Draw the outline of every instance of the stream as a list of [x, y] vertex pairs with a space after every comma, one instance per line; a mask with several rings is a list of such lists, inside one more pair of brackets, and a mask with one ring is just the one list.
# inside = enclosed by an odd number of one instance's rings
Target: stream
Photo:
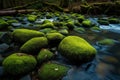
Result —
[[[60, 52], [56, 52], [58, 55], [54, 60], [59, 62], [60, 63], [64, 64], [70, 67], [71, 67], [69, 71], [68, 70], [67, 75], [62, 78], [62, 80], [120, 80], [120, 24], [114, 24], [104, 25], [100, 25], [97, 21], [98, 18], [93, 16], [92, 17], [88, 16], [88, 19], [92, 21], [94, 24], [98, 25], [101, 30], [100, 31], [96, 31], [89, 29], [85, 29], [87, 30], [83, 33], [79, 33], [74, 31], [69, 31], [71, 35], [76, 35], [81, 37], [88, 41], [91, 45], [97, 49], [97, 54], [94, 59], [93, 61], [83, 64], [79, 66], [74, 65], [70, 63], [65, 60], [64, 59], [59, 53]], [[18, 20], [19, 20], [22, 18], [23, 20], [18, 23], [12, 23], [12, 26], [15, 26], [11, 28], [11, 31], [0, 31], [5, 33], [4, 34], [3, 36], [0, 36], [0, 61], [2, 61], [5, 57], [11, 53], [15, 52], [18, 50], [18, 46], [15, 46], [14, 43], [9, 42], [9, 37], [8, 33], [17, 28], [22, 28], [20, 27], [28, 28], [28, 27], [32, 28], [32, 27], [34, 28], [44, 21], [44, 20], [55, 21], [57, 20], [57, 17], [54, 17], [50, 19], [46, 19], [46, 17], [39, 18], [34, 22], [33, 23], [29, 22], [25, 16], [21, 17], [17, 16], [16, 18], [16, 16], [11, 18]], [[98, 40], [99, 41], [107, 38], [112, 39], [113, 39], [115, 43], [114, 45], [102, 45], [98, 44]], [[2, 69], [1, 62], [0, 64], [0, 76], [1, 76], [3, 71]], [[20, 79], [21, 80], [35, 80], [29, 77], [28, 78]], [[1, 17], [6, 20], [8, 19], [3, 17]], [[6, 43], [7, 42], [9, 43]]]

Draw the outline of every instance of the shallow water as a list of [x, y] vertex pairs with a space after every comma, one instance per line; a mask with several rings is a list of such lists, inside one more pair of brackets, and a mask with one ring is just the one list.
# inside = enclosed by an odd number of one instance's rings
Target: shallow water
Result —
[[[67, 61], [56, 51], [57, 56], [55, 60], [56, 61], [57, 61], [71, 67], [71, 68], [68, 72], [66, 76], [64, 76], [62, 80], [120, 80], [120, 24], [110, 24], [106, 26], [107, 25], [101, 25], [96, 21], [97, 19], [97, 17], [89, 17], [90, 20], [101, 28], [102, 30], [98, 32], [94, 31], [89, 30], [91, 29], [86, 29], [86, 32], [84, 33], [78, 33], [74, 31], [70, 31], [71, 36], [72, 35], [76, 35], [84, 38], [85, 39], [97, 49], [97, 54], [94, 60], [90, 62], [83, 64], [79, 66], [73, 65], [71, 64]], [[32, 28], [33, 27], [35, 27], [35, 24], [42, 23], [47, 18], [39, 19], [38, 19], [34, 22], [36, 23], [29, 23], [31, 22], [27, 21], [26, 16], [22, 21], [17, 24], [11, 24], [16, 26], [16, 28], [19, 28], [20, 26], [21, 25], [25, 27], [25, 28], [29, 27], [30, 24], [33, 24]], [[98, 41], [105, 39], [105, 38], [109, 38], [114, 40], [115, 41], [115, 45], [102, 45], [98, 44]], [[2, 48], [3, 47], [0, 47], [1, 55], [6, 56], [5, 54], [11, 53], [10, 52], [11, 51], [12, 53], [12, 51], [8, 49], [9, 52], [3, 52], [2, 51], [8, 47]], [[17, 46], [14, 46], [15, 45], [13, 44], [8, 45], [6, 44], [2, 44], [1, 46], [3, 45], [6, 46], [11, 46], [12, 49], [14, 47], [13, 51], [14, 53], [14, 49], [16, 52]], [[55, 18], [49, 19], [48, 20], [52, 21], [56, 20], [56, 16]], [[17, 18], [19, 17], [14, 17]], [[1, 75], [1, 71], [0, 73]]]

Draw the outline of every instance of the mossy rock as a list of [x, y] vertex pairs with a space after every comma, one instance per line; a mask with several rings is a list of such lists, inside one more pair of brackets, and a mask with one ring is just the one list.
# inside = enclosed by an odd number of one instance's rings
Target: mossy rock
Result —
[[98, 41], [98, 44], [105, 45], [114, 45], [115, 43], [116, 42], [112, 39], [104, 39], [100, 41]]
[[82, 14], [81, 16], [78, 16], [77, 19], [80, 23], [85, 20], [85, 18]]
[[30, 39], [36, 37], [40, 37], [46, 35], [43, 33], [38, 31], [26, 29], [15, 29], [12, 33], [14, 41], [22, 43], [24, 43]]
[[8, 28], [8, 26], [9, 24], [5, 21], [1, 19], [0, 20], [0, 29], [4, 29]]
[[28, 15], [27, 19], [29, 20], [27, 21], [34, 22], [37, 18], [37, 16], [35, 15]]
[[53, 22], [53, 24], [57, 27], [64, 26], [66, 24], [63, 22]]
[[53, 23], [52, 22], [48, 22], [41, 25], [43, 26], [39, 27], [42, 29], [46, 28], [50, 28], [54, 29], [55, 27]]
[[77, 28], [74, 28], [74, 32], [75, 31], [79, 33], [84, 33], [85, 31], [85, 29], [81, 27]]
[[66, 23], [66, 26], [71, 30], [73, 30], [75, 26], [73, 21], [70, 21]]
[[49, 19], [53, 17], [53, 15], [49, 13], [47, 15], [46, 13], [46, 18]]
[[91, 30], [96, 31], [101, 31], [101, 29], [99, 27], [95, 26], [91, 28]]
[[18, 23], [18, 21], [14, 19], [12, 20], [8, 20], [7, 22], [11, 25], [13, 23]]
[[90, 45], [87, 41], [80, 37], [76, 36], [67, 36], [69, 37], [65, 37], [60, 43], [58, 49], [62, 56], [63, 56], [70, 61], [75, 64], [76, 63], [82, 64], [83, 62], [87, 62], [92, 60], [95, 56], [97, 52], [95, 48]]
[[29, 40], [24, 44], [21, 46], [20, 51], [25, 53], [32, 54], [32, 53], [35, 54], [39, 54], [37, 53], [41, 50], [40, 49], [44, 48], [48, 45], [48, 41], [46, 37], [37, 37], [33, 38]]
[[47, 33], [46, 36], [49, 41], [50, 44], [53, 45], [58, 45], [60, 41], [64, 38], [64, 35], [63, 35], [59, 33]]
[[65, 76], [66, 75], [69, 68], [60, 64], [54, 63], [48, 62], [50, 63], [47, 63], [43, 65], [42, 66], [39, 70], [38, 73], [39, 79], [42, 80], [61, 80], [63, 76]]
[[54, 55], [50, 50], [46, 49], [42, 49], [39, 53], [37, 57], [38, 64], [42, 64], [42, 63], [51, 59], [51, 57], [52, 59]]
[[82, 23], [83, 27], [90, 28], [88, 27], [92, 27], [92, 22], [89, 20], [86, 20], [82, 21]]
[[41, 29], [40, 32], [42, 32], [46, 34], [47, 33], [51, 32], [53, 29], [49, 28], [44, 28], [46, 29]]
[[60, 33], [64, 35], [68, 35], [69, 33], [67, 29], [63, 29], [59, 30], [59, 34]]
[[51, 23], [51, 21], [49, 20], [44, 20], [42, 24]]
[[5, 73], [6, 73], [13, 76], [18, 76], [25, 75], [32, 71], [36, 66], [37, 62], [35, 58], [33, 56], [22, 53], [15, 53], [11, 55], [4, 59], [3, 63], [2, 63]]
[[109, 18], [108, 20], [110, 24], [119, 24], [120, 22], [120, 20], [116, 18]]
[[109, 25], [109, 22], [106, 20], [98, 20], [98, 23], [102, 25]]
[[76, 21], [74, 23], [76, 26], [81, 27], [82, 25], [80, 22]]

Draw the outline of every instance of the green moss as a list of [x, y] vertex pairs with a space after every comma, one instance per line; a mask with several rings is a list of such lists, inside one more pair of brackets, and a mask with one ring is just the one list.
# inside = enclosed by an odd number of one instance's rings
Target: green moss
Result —
[[89, 20], [86, 20], [82, 21], [83, 28], [84, 27], [89, 27], [87, 28], [92, 27], [92, 22]]
[[81, 16], [78, 16], [77, 18], [80, 23], [85, 20], [85, 18], [82, 14]]
[[18, 21], [14, 19], [15, 20], [8, 20], [7, 22], [10, 24], [14, 23], [18, 23]]
[[38, 31], [26, 29], [15, 29], [12, 33], [14, 41], [22, 43], [24, 43], [30, 39], [34, 37], [39, 37], [44, 36], [44, 33]]
[[5, 21], [1, 19], [0, 20], [0, 29], [4, 29], [8, 28], [8, 26], [9, 24]]
[[49, 13], [47, 15], [46, 13], [46, 18], [49, 19], [53, 17], [53, 15]]
[[48, 33], [52, 31], [54, 29], [48, 28], [43, 29], [39, 30], [44, 33]]
[[49, 34], [46, 34], [47, 39], [48, 38], [50, 44], [53, 45], [58, 45], [58, 44], [64, 37], [62, 34], [58, 33], [48, 33]]
[[60, 32], [60, 33], [64, 35], [68, 35], [69, 33], [67, 29], [62, 29], [58, 31]]
[[34, 69], [37, 63], [36, 59], [33, 57], [33, 56], [22, 53], [15, 53], [11, 55], [4, 59], [6, 60], [3, 61], [3, 65], [2, 63], [4, 69], [7, 74], [15, 76], [18, 76], [27, 74]]
[[79, 27], [83, 25], [78, 21], [75, 21], [74, 24]]
[[66, 23], [66, 25], [71, 31], [75, 26], [73, 21], [72, 21], [70, 21]]
[[91, 30], [96, 31], [101, 31], [101, 29], [99, 27], [95, 26], [91, 28]]
[[98, 20], [98, 23], [102, 25], [109, 25], [109, 22], [106, 20]]
[[64, 25], [64, 23], [62, 22], [53, 22], [53, 23], [56, 27], [60, 27]]
[[30, 53], [39, 54], [37, 53], [41, 50], [39, 49], [46, 47], [48, 45], [48, 41], [46, 37], [37, 37], [33, 38], [29, 40], [24, 44], [21, 46], [20, 51], [25, 53], [29, 53], [30, 55]]
[[108, 19], [109, 23], [114, 24], [119, 24], [120, 23], [119, 19], [115, 18], [110, 18]]
[[37, 19], [37, 16], [35, 15], [30, 15], [27, 17], [28, 21], [33, 22]]
[[40, 27], [41, 29], [48, 28], [54, 28], [55, 27], [53, 23], [52, 22], [48, 22], [46, 23], [45, 23]]
[[44, 20], [42, 24], [51, 23], [51, 21], [49, 20]]
[[80, 64], [84, 62], [87, 62], [93, 59], [96, 54], [96, 49], [93, 47], [86, 41], [84, 39], [77, 36], [69, 36], [65, 38], [60, 42], [58, 49], [60, 51], [61, 55], [68, 59], [70, 61], [74, 63], [78, 63], [77, 62]]
[[38, 63], [40, 64], [51, 59], [54, 55], [52, 52], [47, 49], [42, 49], [39, 53], [37, 57]]
[[104, 45], [114, 45], [115, 41], [112, 39], [104, 39], [100, 41], [98, 41], [99, 44]]
[[45, 64], [39, 69], [38, 74], [40, 80], [61, 80], [62, 77], [65, 76], [69, 68], [65, 66], [59, 64], [53, 63], [47, 63]]
[[79, 33], [84, 33], [85, 31], [85, 29], [81, 27], [77, 28], [74, 28], [75, 31]]

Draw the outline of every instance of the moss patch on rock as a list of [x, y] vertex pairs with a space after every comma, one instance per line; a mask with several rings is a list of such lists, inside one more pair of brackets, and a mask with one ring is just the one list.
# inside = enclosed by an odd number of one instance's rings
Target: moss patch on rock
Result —
[[81, 64], [81, 63], [90, 61], [95, 57], [96, 53], [97, 52], [95, 48], [93, 47], [85, 40], [84, 39], [77, 36], [69, 36], [65, 38], [60, 42], [58, 49], [60, 51], [61, 55], [68, 59], [70, 61], [74, 63], [80, 62], [78, 63]]
[[54, 45], [54, 46], [59, 44], [59, 43], [64, 37], [65, 36], [59, 33], [47, 33], [46, 36], [49, 41], [50, 45]]
[[69, 68], [65, 66], [55, 63], [47, 63], [45, 64], [39, 69], [38, 74], [40, 80], [61, 80], [63, 76], [65, 76]]
[[34, 37], [39, 37], [44, 36], [44, 33], [38, 31], [26, 29], [15, 29], [12, 33], [14, 41], [22, 43], [24, 43], [30, 39]]
[[22, 53], [15, 53], [11, 55], [6, 58], [5, 59], [2, 64], [5, 71], [5, 73], [6, 73], [13, 76], [19, 76], [27, 74], [34, 69], [37, 63], [36, 59], [33, 57], [33, 56]]
[[52, 52], [47, 49], [42, 49], [39, 53], [37, 57], [38, 63], [40, 64], [51, 59], [54, 55]]
[[39, 50], [47, 46], [48, 45], [48, 41], [46, 37], [37, 37], [33, 38], [29, 40], [24, 44], [21, 46], [20, 51], [26, 53], [33, 54], [31, 53], [38, 54], [39, 51], [41, 51]]
[[84, 27], [88, 27], [86, 28], [92, 27], [92, 22], [89, 20], [86, 20], [82, 21], [83, 28]]
[[100, 41], [98, 41], [99, 44], [104, 45], [114, 45], [115, 41], [112, 39], [104, 39]]
[[37, 16], [35, 15], [30, 15], [27, 17], [28, 21], [33, 22], [37, 19]]

